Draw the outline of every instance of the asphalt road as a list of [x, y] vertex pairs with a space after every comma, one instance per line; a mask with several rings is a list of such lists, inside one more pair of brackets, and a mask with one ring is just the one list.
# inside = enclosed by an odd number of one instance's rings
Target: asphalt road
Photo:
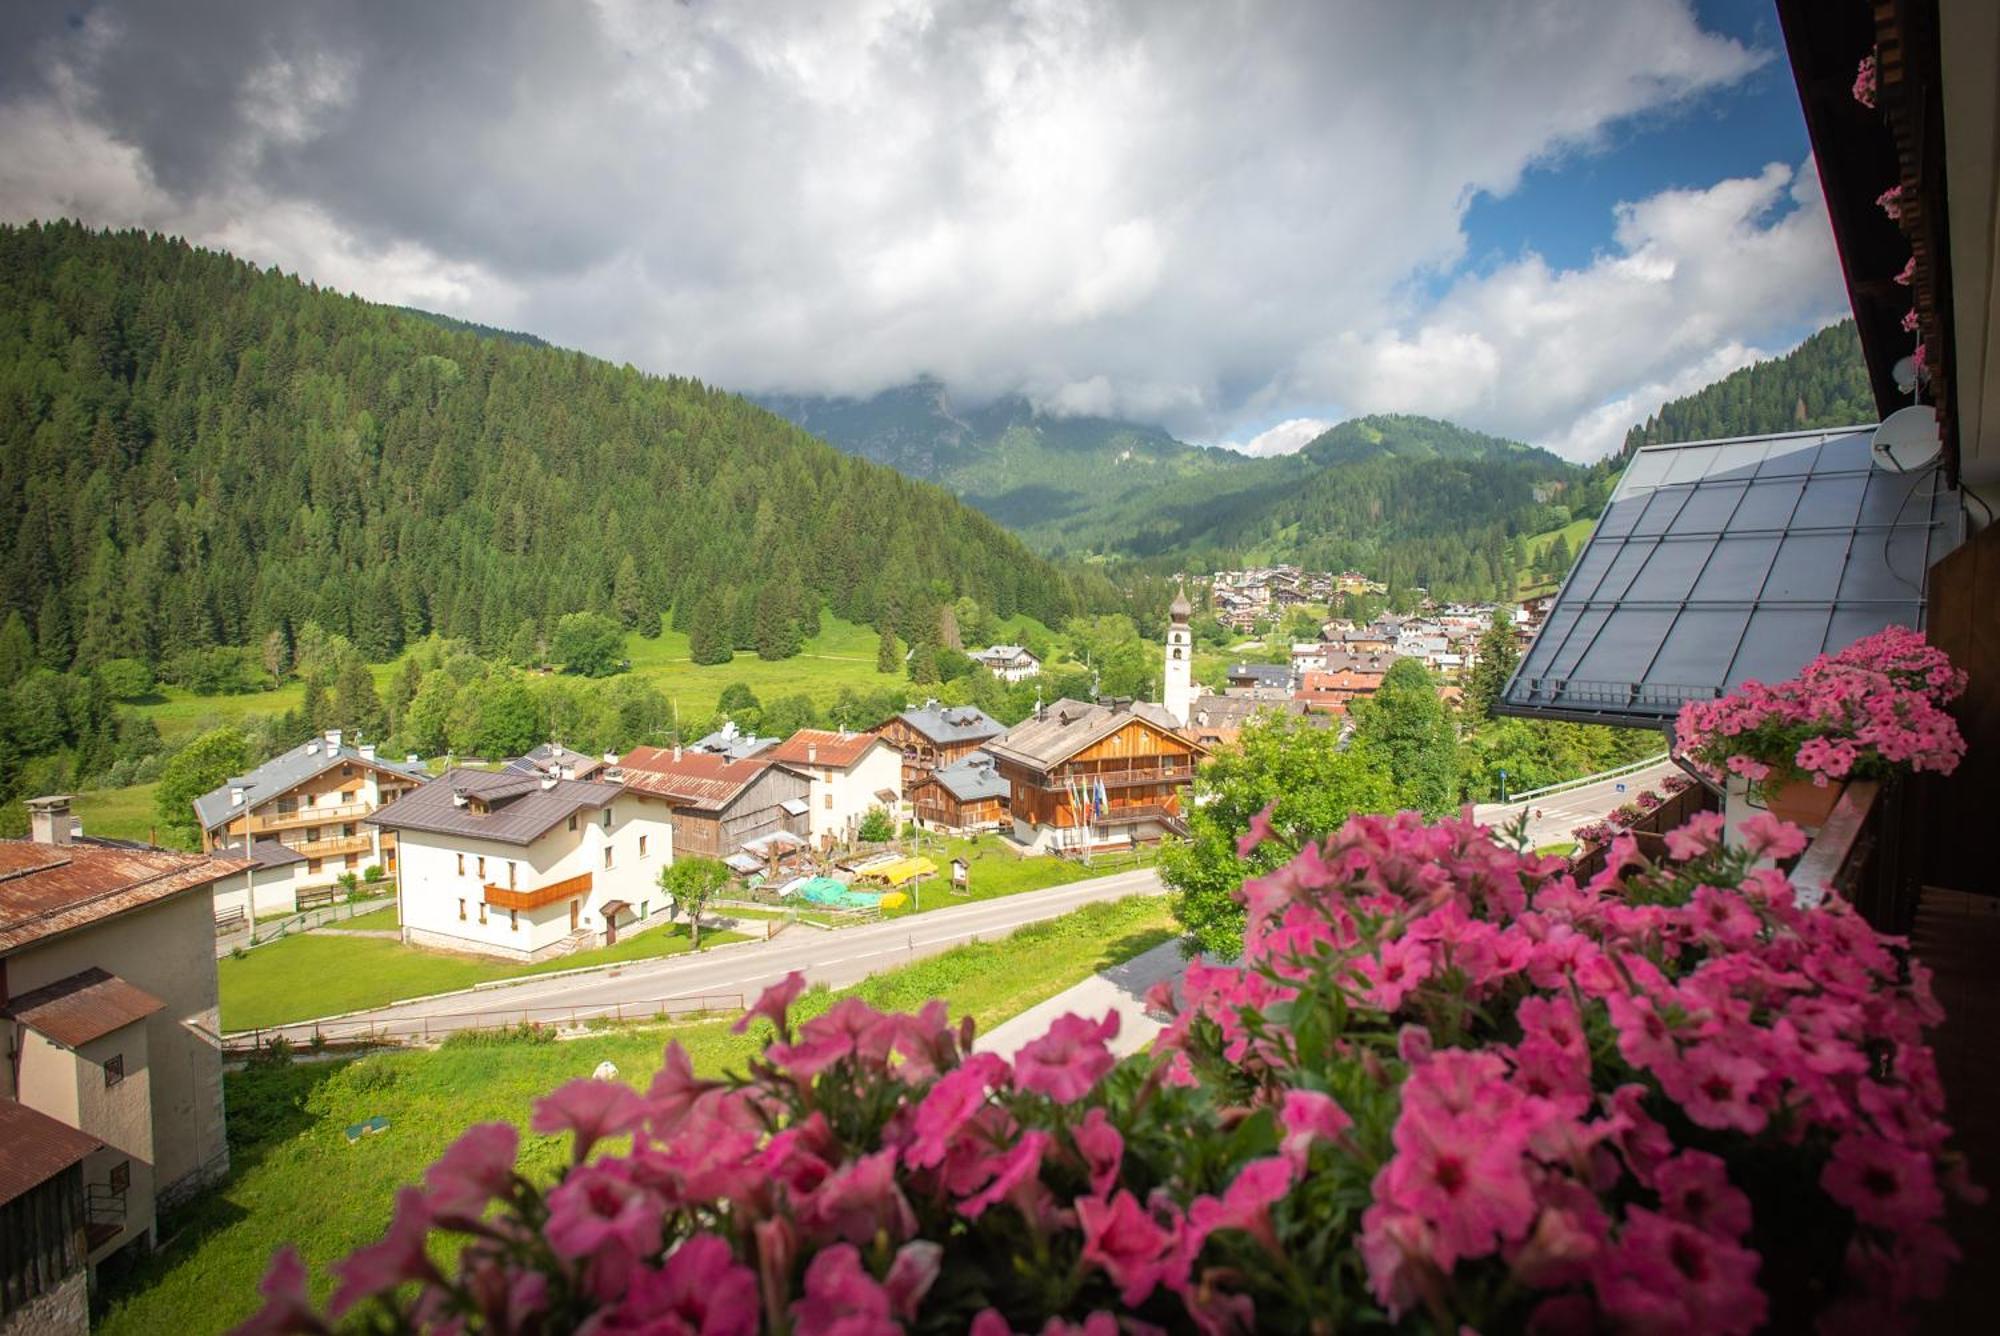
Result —
[[1678, 770], [1671, 762], [1663, 761], [1657, 765], [1613, 779], [1531, 799], [1524, 803], [1482, 804], [1475, 807], [1475, 819], [1500, 831], [1526, 810], [1531, 813], [1528, 831], [1531, 847], [1571, 840], [1573, 828], [1600, 819], [1647, 787], [1658, 793], [1661, 780]]
[[466, 1028], [489, 1028], [525, 1020], [566, 1024], [598, 1017], [642, 1019], [664, 1010], [737, 1009], [792, 970], [802, 971], [810, 982], [839, 987], [974, 940], [1002, 937], [1026, 924], [1056, 917], [1087, 904], [1165, 890], [1153, 869], [1141, 869], [1018, 895], [939, 909], [901, 919], [828, 932], [795, 924], [775, 939], [556, 978], [543, 978], [420, 999], [329, 1021], [300, 1023], [260, 1032], [260, 1039], [281, 1034], [296, 1043], [309, 1040], [316, 1029], [328, 1040], [439, 1035]]

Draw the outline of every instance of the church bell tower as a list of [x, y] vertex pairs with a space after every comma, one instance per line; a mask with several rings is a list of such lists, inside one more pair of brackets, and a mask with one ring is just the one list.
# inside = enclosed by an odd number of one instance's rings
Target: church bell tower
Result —
[[1190, 624], [1191, 606], [1181, 586], [1169, 608], [1170, 622], [1167, 634], [1164, 676], [1164, 707], [1182, 727], [1188, 723], [1194, 696], [1192, 681], [1192, 644]]

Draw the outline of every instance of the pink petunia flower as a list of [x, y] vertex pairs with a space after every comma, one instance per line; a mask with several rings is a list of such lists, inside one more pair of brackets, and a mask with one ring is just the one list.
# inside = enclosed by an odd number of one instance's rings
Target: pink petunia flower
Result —
[[914, 1235], [918, 1222], [895, 1177], [896, 1151], [886, 1149], [852, 1160], [834, 1170], [809, 1197], [798, 1203], [800, 1225], [810, 1234], [843, 1239], [858, 1244], [870, 1242], [879, 1233], [885, 1233], [895, 1242]]
[[607, 1164], [578, 1167], [547, 1194], [549, 1214], [544, 1234], [553, 1252], [572, 1259], [595, 1257], [612, 1250], [633, 1258], [654, 1254], [660, 1246], [664, 1208], [658, 1196], [632, 1182], [624, 1166]]
[[460, 1135], [448, 1150], [425, 1171], [428, 1207], [434, 1216], [478, 1220], [491, 1200], [505, 1196], [512, 1184], [520, 1134], [511, 1123], [496, 1122], [476, 1124]]
[[803, 973], [797, 970], [789, 972], [782, 981], [763, 990], [756, 1004], [733, 1024], [732, 1033], [743, 1034], [758, 1017], [769, 1019], [781, 1040], [789, 1037], [788, 1009], [806, 989], [807, 983]]
[[1190, 1246], [1196, 1248], [1208, 1235], [1221, 1230], [1241, 1230], [1249, 1233], [1274, 1255], [1283, 1255], [1268, 1211], [1271, 1205], [1287, 1196], [1295, 1177], [1292, 1162], [1280, 1156], [1262, 1158], [1245, 1164], [1220, 1199], [1208, 1195], [1198, 1196], [1189, 1208]]
[[269, 1267], [258, 1288], [265, 1301], [255, 1314], [232, 1330], [231, 1336], [285, 1336], [296, 1333], [320, 1334], [330, 1330], [314, 1311], [308, 1295], [306, 1269], [295, 1246], [287, 1243], [274, 1253]]
[[1044, 1094], [1062, 1104], [1074, 1103], [1088, 1093], [1117, 1062], [1107, 1043], [1119, 1033], [1120, 1015], [1113, 1009], [1102, 1020], [1093, 1022], [1072, 1013], [1058, 1018], [1044, 1035], [1024, 1045], [1014, 1057], [1015, 1082], [1020, 1088]]
[[646, 1104], [629, 1086], [616, 1082], [577, 1077], [535, 1102], [531, 1122], [533, 1131], [547, 1134], [574, 1133], [575, 1141], [573, 1160], [580, 1164], [599, 1139], [632, 1131], [640, 1126], [647, 1112]]
[[1716, 1155], [1694, 1150], [1683, 1150], [1660, 1165], [1653, 1184], [1660, 1197], [1662, 1210], [1669, 1217], [1707, 1231], [1738, 1240], [1749, 1231], [1752, 1223], [1752, 1208], [1748, 1196], [1730, 1183], [1725, 1163]]
[[1043, 1155], [1053, 1140], [1045, 1133], [1037, 1130], [1025, 1133], [1009, 1151], [992, 1158], [993, 1176], [981, 1191], [961, 1203], [959, 1209], [967, 1218], [976, 1219], [993, 1205], [1004, 1199], [1039, 1172]]
[[698, 1103], [707, 1095], [724, 1088], [723, 1083], [695, 1078], [688, 1054], [677, 1040], [666, 1045], [661, 1067], [650, 1084], [646, 1098], [651, 1129], [656, 1136], [666, 1137], [678, 1130]]
[[943, 1250], [940, 1244], [924, 1240], [914, 1240], [903, 1245], [897, 1252], [882, 1284], [895, 1313], [905, 1321], [915, 1322], [923, 1299], [940, 1273]]
[[392, 1292], [399, 1285], [415, 1281], [442, 1282], [442, 1278], [429, 1258], [426, 1246], [431, 1223], [422, 1191], [407, 1186], [398, 1192], [391, 1224], [382, 1242], [359, 1249], [332, 1269], [340, 1279], [329, 1304], [329, 1314], [338, 1319], [364, 1299]]
[[1821, 1184], [1835, 1201], [1849, 1208], [1862, 1223], [1894, 1230], [1911, 1228], [1934, 1219], [1943, 1212], [1943, 1197], [1928, 1155], [1901, 1147], [1881, 1137], [1855, 1132], [1839, 1139], [1821, 1176]]
[[771, 1045], [767, 1050], [768, 1059], [801, 1080], [811, 1079], [836, 1062], [852, 1059], [870, 1067], [883, 1065], [896, 1036], [896, 1027], [890, 1020], [858, 997], [848, 997], [835, 1004], [828, 1012], [802, 1023], [796, 1043]]
[[759, 1324], [758, 1280], [752, 1270], [736, 1261], [727, 1242], [713, 1233], [700, 1233], [677, 1246], [659, 1270], [645, 1269], [638, 1272], [625, 1292], [623, 1301], [600, 1330], [606, 1333], [684, 1333], [688, 1336], [754, 1336]]
[[953, 1138], [987, 1103], [989, 1092], [1006, 1087], [1010, 1065], [996, 1055], [979, 1053], [969, 1056], [963, 1064], [936, 1081], [914, 1113], [914, 1138], [904, 1152], [905, 1161], [915, 1167], [934, 1167], [944, 1160]]
[[1678, 828], [1667, 833], [1664, 837], [1668, 855], [1677, 861], [1689, 861], [1711, 851], [1719, 845], [1724, 824], [1724, 816], [1718, 812], [1700, 812], [1691, 817]]
[[1619, 1325], [1652, 1330], [1699, 1331], [1727, 1336], [1756, 1331], [1764, 1321], [1768, 1305], [1756, 1282], [1759, 1254], [1734, 1242], [1636, 1206], [1629, 1208], [1617, 1246], [1599, 1261], [1595, 1288], [1605, 1310]]
[[1071, 1138], [1085, 1163], [1094, 1196], [1105, 1196], [1116, 1181], [1122, 1163], [1123, 1139], [1102, 1107], [1093, 1107], [1085, 1115], [1082, 1121], [1071, 1130]]
[[1323, 1093], [1299, 1089], [1287, 1090], [1280, 1108], [1278, 1119], [1284, 1134], [1280, 1146], [1281, 1152], [1299, 1172], [1304, 1170], [1311, 1145], [1315, 1140], [1335, 1142], [1353, 1125], [1352, 1120], [1337, 1102]]
[[891, 1299], [881, 1285], [866, 1271], [854, 1244], [842, 1243], [821, 1251], [806, 1268], [802, 1297], [791, 1305], [797, 1336], [900, 1336], [902, 1329], [894, 1317]]
[[1075, 1208], [1084, 1237], [1082, 1261], [1102, 1268], [1121, 1289], [1123, 1301], [1130, 1306], [1140, 1303], [1162, 1283], [1173, 1279], [1173, 1259], [1177, 1250], [1175, 1233], [1156, 1222], [1129, 1192], [1122, 1191], [1108, 1201], [1098, 1197], [1078, 1199]]
[[1804, 851], [1809, 841], [1799, 828], [1778, 818], [1767, 812], [1758, 812], [1743, 822], [1739, 829], [1746, 848], [1755, 855], [1782, 862]]
[[1251, 818], [1247, 831], [1238, 838], [1236, 847], [1238, 859], [1247, 859], [1254, 850], [1273, 835], [1272, 817], [1278, 801], [1274, 800]]

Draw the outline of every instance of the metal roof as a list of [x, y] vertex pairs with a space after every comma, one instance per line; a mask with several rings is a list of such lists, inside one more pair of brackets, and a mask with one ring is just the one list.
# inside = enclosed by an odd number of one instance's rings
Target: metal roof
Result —
[[515, 773], [456, 768], [379, 809], [365, 821], [385, 829], [408, 829], [472, 837], [526, 846], [577, 811], [605, 808], [624, 790], [618, 783], [554, 779], [548, 783]]
[[254, 841], [247, 856], [243, 851], [243, 846], [240, 840], [219, 847], [222, 851], [238, 857], [246, 857], [253, 866], [259, 869], [265, 869], [307, 862], [308, 858], [276, 839], [259, 839]]
[[1713, 699], [1750, 679], [1782, 680], [1816, 657], [1891, 625], [1922, 626], [1927, 568], [1961, 539], [1959, 506], [1933, 470], [1905, 475], [1875, 467], [1870, 451], [1872, 426], [1648, 447], [1637, 451], [1496, 708], [1504, 714], [1633, 725], [1669, 722], [1688, 699]]
[[770, 751], [768, 759], [784, 764], [824, 766], [834, 769], [847, 769], [864, 757], [873, 747], [890, 745], [874, 733], [847, 733], [815, 729], [801, 729]]
[[11, 1202], [77, 1164], [101, 1147], [101, 1141], [11, 1098], [0, 1097], [0, 1144], [8, 1149], [0, 1158], [0, 1203]]
[[1006, 731], [1003, 725], [975, 706], [940, 706], [933, 701], [922, 707], [905, 710], [898, 717], [913, 730], [935, 743], [950, 743], [985, 740], [997, 736]]
[[1050, 769], [1131, 722], [1140, 721], [1170, 736], [1180, 736], [1178, 722], [1159, 705], [1137, 702], [1109, 705], [1060, 699], [988, 745], [994, 757], [1039, 769]]
[[[324, 739], [315, 738], [275, 757], [240, 777], [234, 777], [194, 801], [197, 816], [205, 830], [213, 830], [239, 815], [285, 793], [339, 763], [366, 765], [421, 781], [430, 778], [424, 767], [363, 756], [357, 747], [346, 744], [331, 748]], [[248, 789], [243, 803], [231, 804], [231, 790], [242, 786]]]
[[661, 796], [678, 806], [707, 811], [721, 811], [734, 803], [751, 784], [774, 765], [767, 755], [738, 760], [723, 754], [688, 751], [676, 755], [673, 750], [654, 747], [638, 747], [627, 753], [620, 764], [626, 787]]
[[218, 878], [249, 866], [245, 860], [95, 845], [48, 845], [25, 841], [0, 841], [0, 953], [206, 886]]
[[973, 752], [946, 766], [941, 767], [932, 772], [930, 779], [937, 783], [960, 802], [971, 802], [1009, 797], [1012, 785], [999, 775], [992, 757], [983, 750]]
[[12, 998], [0, 1012], [72, 1050], [163, 1009], [166, 1004], [152, 994], [101, 968], [92, 968]]

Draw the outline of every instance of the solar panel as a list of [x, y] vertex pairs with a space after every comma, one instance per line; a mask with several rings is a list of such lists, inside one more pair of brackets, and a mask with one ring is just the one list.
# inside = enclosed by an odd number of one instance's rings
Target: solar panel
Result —
[[1869, 448], [1872, 426], [1642, 448], [1636, 453], [1497, 707], [1504, 714], [1650, 726], [1669, 720], [1686, 700], [1715, 698], [1752, 678], [1769, 681], [1791, 676], [1809, 660], [1890, 625], [1922, 626], [1927, 568], [1963, 538], [1957, 499], [1934, 471], [1905, 475], [1874, 468]]

